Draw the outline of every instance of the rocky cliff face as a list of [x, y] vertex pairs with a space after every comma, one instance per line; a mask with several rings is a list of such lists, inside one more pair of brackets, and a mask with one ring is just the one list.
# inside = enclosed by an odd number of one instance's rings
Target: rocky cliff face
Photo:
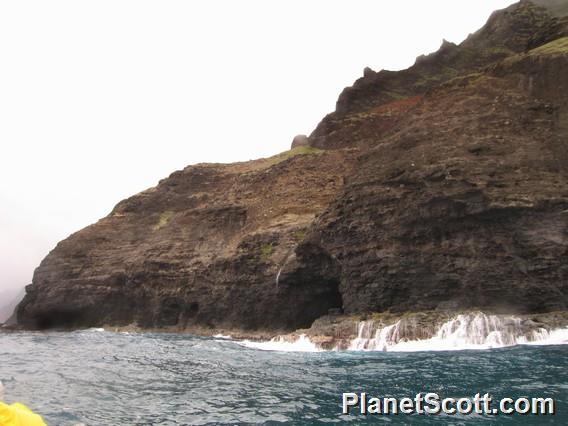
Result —
[[[207, 326], [236, 325], [246, 329], [267, 326], [284, 329], [291, 329], [307, 325], [330, 309], [342, 306], [333, 258], [319, 246], [302, 245], [302, 261], [296, 261], [296, 251], [314, 217], [336, 197], [349, 170], [353, 153], [349, 151], [320, 151], [312, 148], [301, 147], [269, 159], [230, 165], [196, 165], [174, 173], [155, 187], [118, 204], [109, 216], [63, 241], [48, 255], [37, 269], [25, 300], [19, 307], [19, 322], [26, 326], [43, 328], [136, 323], [143, 327], [198, 324]], [[294, 279], [278, 276], [280, 267], [294, 264]]]
[[568, 39], [568, 26], [562, 2], [540, 0], [536, 2], [525, 1], [493, 14], [486, 26], [459, 45], [445, 43], [438, 52], [418, 59], [411, 69], [395, 72], [365, 70], [365, 76], [341, 94], [335, 112], [325, 117], [311, 136], [289, 152], [269, 159], [229, 165], [196, 165], [174, 173], [157, 186], [120, 203], [108, 217], [62, 241], [39, 265], [27, 295], [17, 310], [19, 323], [34, 328], [110, 325], [230, 327], [244, 329], [290, 330], [307, 326], [330, 310], [358, 313], [364, 312], [481, 309], [497, 312], [544, 312], [568, 309]]

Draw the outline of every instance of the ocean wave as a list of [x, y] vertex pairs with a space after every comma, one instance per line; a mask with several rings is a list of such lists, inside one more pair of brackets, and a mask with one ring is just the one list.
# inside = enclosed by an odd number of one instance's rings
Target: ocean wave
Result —
[[480, 350], [507, 347], [524, 344], [540, 345], [568, 343], [568, 329], [548, 330], [544, 328], [527, 325], [526, 321], [514, 316], [492, 315], [478, 313], [461, 314], [443, 323], [429, 339], [411, 339], [408, 334], [416, 333], [416, 329], [408, 326], [404, 321], [400, 320], [394, 324], [382, 327], [375, 327], [373, 321], [363, 321], [358, 324], [358, 336], [350, 342], [349, 350], [391, 351], [396, 352], [472, 350]]
[[270, 340], [271, 341], [259, 342], [246, 340], [238, 342], [241, 345], [250, 348], [268, 351], [302, 352], [318, 352], [323, 350], [309, 339], [304, 333], [295, 338], [289, 338], [285, 336], [278, 336]]
[[227, 340], [232, 340], [232, 337], [229, 335], [218, 334], [211, 336], [216, 339]]
[[[347, 348], [348, 351], [414, 352], [433, 351], [485, 350], [520, 345], [561, 345], [568, 344], [568, 328], [561, 328], [549, 330], [541, 327], [527, 326], [526, 321], [513, 316], [495, 315], [490, 315], [479, 312], [459, 315], [441, 325], [432, 333], [430, 338], [422, 339], [414, 339], [409, 336], [423, 330], [411, 328], [402, 320], [387, 326], [382, 326], [371, 320], [358, 322], [358, 336], [351, 340]], [[296, 336], [292, 335], [275, 337], [269, 341], [259, 342], [246, 340], [237, 343], [250, 348], [271, 351], [296, 352], [318, 352], [324, 350], [310, 339], [306, 334]]]

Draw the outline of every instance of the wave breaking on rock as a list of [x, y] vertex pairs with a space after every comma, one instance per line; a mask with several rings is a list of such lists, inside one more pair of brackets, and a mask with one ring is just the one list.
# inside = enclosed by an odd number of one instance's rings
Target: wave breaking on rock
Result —
[[[384, 325], [381, 321], [367, 320], [356, 322], [357, 336], [349, 341], [347, 348], [338, 343], [331, 350], [408, 352], [427, 351], [483, 350], [521, 345], [555, 345], [568, 344], [568, 327], [562, 328], [548, 329], [531, 320], [511, 315], [494, 315], [481, 312], [459, 314], [437, 326], [428, 327], [421, 326], [412, 320], [402, 318], [390, 325]], [[258, 342], [244, 341], [240, 343], [245, 346], [261, 350], [315, 352], [327, 349], [318, 343], [318, 339], [305, 334], [278, 336], [267, 342]]]

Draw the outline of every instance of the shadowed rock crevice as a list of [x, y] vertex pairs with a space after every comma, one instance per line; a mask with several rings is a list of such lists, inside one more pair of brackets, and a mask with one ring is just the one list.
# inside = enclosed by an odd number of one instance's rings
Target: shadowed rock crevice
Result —
[[339, 290], [340, 278], [340, 267], [335, 259], [320, 246], [311, 242], [305, 242], [299, 246], [287, 261], [280, 273], [279, 279], [277, 284], [279, 293], [284, 297], [288, 298], [292, 304], [300, 303], [296, 308], [297, 312], [288, 322], [287, 327], [291, 329], [308, 327], [314, 320], [333, 311], [343, 311], [343, 300]]
[[84, 323], [81, 312], [76, 310], [67, 309], [55, 309], [47, 313], [36, 315], [32, 321], [33, 325], [32, 327], [39, 330], [54, 329], [65, 329], [81, 327]]

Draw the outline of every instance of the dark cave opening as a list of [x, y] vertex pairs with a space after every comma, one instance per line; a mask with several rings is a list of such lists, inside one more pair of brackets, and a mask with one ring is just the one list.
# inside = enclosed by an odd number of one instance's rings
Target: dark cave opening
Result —
[[343, 308], [343, 298], [340, 290], [341, 268], [337, 260], [318, 244], [305, 242], [296, 249], [294, 262], [289, 263], [289, 269], [282, 272], [279, 282], [281, 295], [285, 297], [285, 305], [282, 310], [286, 313], [281, 319], [289, 329], [309, 328], [316, 319], [331, 313], [341, 312]]
[[177, 325], [180, 319], [180, 315], [182, 312], [182, 306], [177, 299], [167, 299], [162, 302], [159, 316], [158, 321], [160, 325], [168, 326], [172, 326]]
[[194, 318], [199, 313], [199, 304], [196, 302], [186, 303], [185, 301], [175, 298], [168, 298], [162, 302], [158, 319], [159, 325], [169, 326], [173, 326], [185, 323], [187, 321]]
[[73, 310], [54, 310], [49, 312], [37, 315], [35, 318], [35, 328], [39, 330], [56, 329], [69, 329], [81, 326], [81, 324], [83, 317], [80, 311]]
[[294, 308], [288, 317], [286, 323], [287, 328], [291, 329], [309, 328], [315, 320], [323, 316], [333, 313], [342, 312], [343, 308], [343, 299], [339, 289], [339, 279], [328, 279], [316, 281], [313, 276], [311, 281], [305, 282], [301, 285], [297, 286], [290, 294], [290, 302]]
[[193, 317], [198, 313], [199, 309], [199, 304], [196, 302], [192, 302], [188, 307], [188, 315], [189, 317]]

